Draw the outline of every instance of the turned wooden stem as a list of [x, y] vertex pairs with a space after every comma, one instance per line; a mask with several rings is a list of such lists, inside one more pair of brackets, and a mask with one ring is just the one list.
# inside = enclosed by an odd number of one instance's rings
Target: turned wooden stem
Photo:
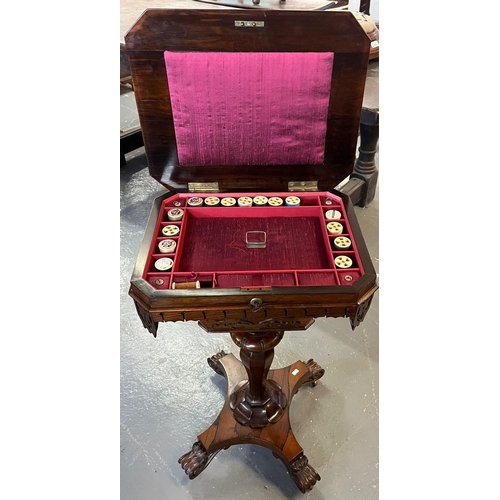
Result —
[[235, 419], [241, 424], [256, 428], [266, 426], [270, 423], [276, 422], [280, 419], [287, 404], [287, 397], [283, 393], [279, 384], [272, 380], [268, 380], [268, 375], [274, 356], [274, 347], [282, 340], [283, 332], [279, 331], [263, 332], [264, 333], [235, 332], [231, 333], [232, 339], [240, 349], [240, 358], [249, 379], [241, 381], [230, 396], [230, 405]]
[[274, 356], [274, 349], [260, 352], [253, 352], [243, 348], [240, 351], [240, 359], [247, 372], [249, 385], [246, 397], [247, 401], [252, 405], [257, 406], [263, 406], [269, 399], [269, 395], [265, 384]]

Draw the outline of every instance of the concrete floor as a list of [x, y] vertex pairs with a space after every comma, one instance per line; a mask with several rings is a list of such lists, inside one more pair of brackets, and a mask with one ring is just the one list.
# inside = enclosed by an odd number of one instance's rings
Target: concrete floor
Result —
[[[165, 189], [149, 176], [144, 152], [142, 148], [127, 155], [127, 165], [121, 168], [121, 259], [120, 304], [121, 330], [121, 500], [277, 499], [292, 498], [359, 500], [378, 500], [379, 455], [378, 342], [379, 293], [375, 294], [371, 308], [362, 324], [353, 332], [347, 319], [319, 318], [307, 331], [287, 334], [276, 350], [273, 368], [284, 367], [298, 360], [314, 358], [326, 371], [316, 388], [304, 386], [294, 398], [291, 408], [292, 428], [311, 464], [322, 477], [313, 490], [303, 495], [289, 476], [283, 464], [266, 449], [254, 445], [235, 446], [220, 452], [198, 478], [190, 480], [176, 460], [189, 450], [199, 434], [212, 424], [221, 409], [225, 397], [226, 381], [208, 366], [206, 359], [221, 350], [238, 355], [238, 350], [227, 334], [207, 334], [193, 322], [160, 324], [156, 340], [142, 325], [127, 290], [152, 203]], [[375, 267], [378, 273], [378, 193], [369, 207], [355, 210]], [[121, 85], [121, 130], [139, 125], [132, 88]]]

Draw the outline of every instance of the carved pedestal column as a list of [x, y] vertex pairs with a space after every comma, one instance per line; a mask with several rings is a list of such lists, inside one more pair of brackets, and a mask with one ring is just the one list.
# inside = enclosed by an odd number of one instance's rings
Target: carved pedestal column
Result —
[[271, 423], [277, 422], [282, 416], [287, 404], [287, 399], [280, 387], [275, 381], [267, 378], [274, 356], [274, 347], [282, 340], [283, 332], [266, 332], [261, 334], [245, 333], [231, 333], [232, 339], [240, 349], [240, 359], [247, 373], [248, 379], [241, 382], [230, 396], [230, 406], [233, 411], [234, 417], [239, 423], [254, 428], [264, 427]]

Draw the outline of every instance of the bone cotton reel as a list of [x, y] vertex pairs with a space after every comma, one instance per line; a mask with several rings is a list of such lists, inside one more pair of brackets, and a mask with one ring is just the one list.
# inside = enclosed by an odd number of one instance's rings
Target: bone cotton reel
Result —
[[353, 262], [352, 261], [348, 256], [340, 255], [341, 256], [337, 256], [334, 260], [336, 266], [343, 269], [351, 267]]
[[206, 197], [204, 201], [205, 205], [213, 207], [214, 206], [218, 206], [220, 202], [220, 200], [219, 198], [214, 196], [209, 196], [211, 197]]
[[160, 271], [169, 271], [173, 266], [173, 260], [170, 258], [165, 257], [157, 260], [154, 265], [157, 270]]
[[236, 199], [231, 197], [226, 197], [221, 200], [221, 205], [225, 206], [226, 207], [231, 207], [236, 205]]
[[268, 203], [268, 199], [266, 196], [260, 195], [253, 198], [253, 202], [255, 206], [266, 206]]
[[270, 197], [268, 200], [268, 204], [271, 206], [280, 206], [283, 204], [283, 200], [281, 198], [277, 197]]
[[167, 239], [159, 242], [158, 246], [160, 253], [166, 254], [170, 254], [175, 252], [176, 247], [177, 243], [173, 240]]
[[300, 204], [300, 198], [299, 198], [295, 196], [290, 196], [285, 199], [285, 204], [288, 206], [299, 206]]
[[187, 200], [187, 202], [188, 206], [193, 207], [198, 207], [203, 205], [203, 198], [199, 197], [192, 197]]
[[351, 246], [351, 240], [345, 236], [341, 236], [334, 239], [334, 245], [336, 249], [341, 250], [345, 250], [350, 248]]
[[169, 210], [167, 214], [169, 220], [172, 221], [180, 221], [184, 215], [184, 211], [182, 209], [178, 208], [174, 208], [174, 209]]
[[329, 220], [334, 220], [341, 219], [342, 215], [341, 214], [338, 210], [328, 210], [325, 214], [325, 218]]
[[168, 225], [164, 227], [163, 226], [162, 233], [163, 235], [168, 236], [176, 236], [179, 234], [180, 230], [178, 226], [174, 225]]
[[248, 197], [242, 197], [238, 198], [238, 206], [243, 207], [251, 207], [253, 202], [252, 198]]
[[337, 222], [329, 222], [327, 225], [327, 229], [330, 234], [341, 234], [343, 231], [343, 225]]

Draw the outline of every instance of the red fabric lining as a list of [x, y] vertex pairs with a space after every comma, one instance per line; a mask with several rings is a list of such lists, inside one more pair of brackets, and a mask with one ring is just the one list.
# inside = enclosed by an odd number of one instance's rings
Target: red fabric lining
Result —
[[[228, 218], [190, 218], [186, 227], [183, 245], [184, 249], [177, 271], [190, 271], [194, 272], [213, 271], [291, 270], [296, 269], [321, 269], [330, 267], [321, 221], [318, 217], [275, 217], [249, 218], [232, 217]], [[266, 231], [267, 239], [266, 248], [246, 248], [246, 231]]]
[[253, 165], [258, 166], [274, 164], [319, 164], [323, 162], [327, 118], [334, 53], [257, 53], [171, 52], [164, 53], [180, 165]]

